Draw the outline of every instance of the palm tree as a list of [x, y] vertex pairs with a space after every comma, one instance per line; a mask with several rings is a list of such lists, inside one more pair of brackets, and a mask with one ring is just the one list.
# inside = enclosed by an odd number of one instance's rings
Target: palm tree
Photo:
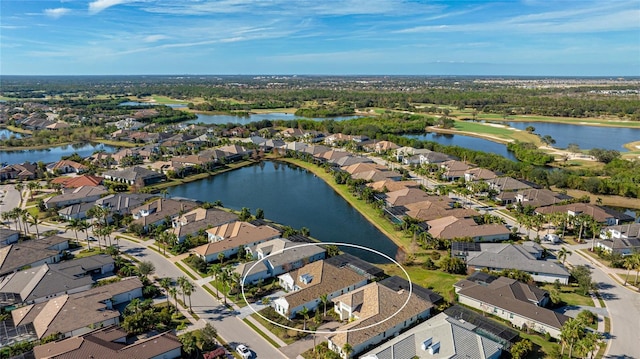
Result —
[[182, 276], [177, 279], [177, 283], [179, 287], [182, 294], [183, 304], [185, 303], [185, 293], [184, 291], [185, 283], [189, 281], [188, 280], [185, 276]]
[[[231, 275], [230, 272], [230, 267], [225, 267], [220, 274], [220, 280], [222, 284], [223, 289], [223, 293], [227, 284], [229, 284], [230, 279]], [[227, 306], [226, 295], [223, 294], [224, 302], [225, 306], [226, 304]]]
[[22, 202], [23, 198], [23, 195], [22, 190], [24, 189], [24, 185], [20, 183], [19, 183], [14, 186], [17, 191], [18, 191], [19, 195], [20, 201], [18, 205], [18, 207], [21, 207]]
[[640, 252], [636, 252], [631, 255], [634, 259], [635, 264], [636, 276], [634, 284], [637, 285], [638, 283], [638, 278], [640, 271]]
[[224, 253], [220, 252], [221, 253], [218, 253], [217, 258], [219, 261], [221, 265], [225, 257]]
[[561, 355], [564, 353], [565, 345], [569, 345], [569, 357], [572, 358], [572, 352], [573, 348], [577, 341], [580, 337], [580, 335], [583, 330], [583, 325], [579, 322], [581, 321], [571, 318], [565, 322], [562, 327], [560, 337], [562, 342], [562, 346]]
[[36, 181], [32, 181], [27, 184], [27, 188], [29, 189], [30, 193], [30, 199], [33, 200], [34, 193], [37, 189], [41, 188], [40, 184]]
[[219, 293], [219, 289], [220, 281], [219, 283], [220, 276], [223, 270], [221, 264], [217, 263], [215, 264], [214, 264], [209, 267], [208, 274], [215, 278], [216, 284], [216, 293], [218, 298], [220, 297]]
[[79, 245], [78, 234], [80, 222], [80, 220], [76, 218], [71, 218], [68, 223], [65, 227], [68, 230], [73, 230], [75, 235], [76, 243], [77, 244]]
[[625, 269], [627, 269], [627, 274], [625, 278], [624, 286], [626, 286], [630, 272], [632, 269], [636, 268], [636, 265], [634, 256], [626, 256], [624, 259], [622, 264]]
[[328, 302], [328, 295], [326, 294], [324, 294], [320, 296], [320, 299], [323, 304], [324, 308], [324, 317], [326, 317], [326, 306]]
[[170, 288], [172, 283], [172, 279], [167, 277], [160, 279], [158, 283], [159, 283], [160, 287], [165, 291], [167, 298], [167, 304], [169, 301], [169, 288]]
[[557, 257], [561, 262], [564, 265], [565, 260], [568, 255], [572, 255], [572, 251], [567, 250], [565, 247], [561, 247], [561, 248], [558, 252]]
[[306, 330], [306, 322], [309, 318], [309, 310], [306, 306], [302, 306], [304, 307], [300, 310], [300, 313], [303, 317], [303, 330]]
[[348, 342], [343, 345], [342, 350], [345, 354], [345, 358], [350, 358], [350, 356], [353, 351], [353, 348]]
[[191, 302], [191, 296], [193, 292], [195, 292], [196, 289], [194, 284], [188, 280], [186, 280], [183, 284], [183, 294], [187, 296], [189, 299], [189, 311], [193, 313]]
[[169, 295], [174, 299], [176, 310], [178, 309], [177, 296], [177, 291], [176, 287], [172, 286], [168, 289], [168, 295]]
[[36, 239], [39, 239], [39, 230], [38, 225], [42, 223], [42, 221], [37, 217], [39, 216], [31, 214], [28, 220], [28, 223], [34, 226], [36, 230]]
[[592, 216], [591, 224], [590, 222], [592, 233], [592, 246], [591, 250], [592, 252], [595, 250], [596, 234], [597, 233], [599, 232], [602, 226], [601, 223], [596, 220]]
[[88, 221], [84, 220], [81, 220], [78, 224], [78, 231], [86, 233], [85, 234], [86, 240], [88, 248], [88, 250], [91, 250], [88, 231], [91, 226], [91, 225]]

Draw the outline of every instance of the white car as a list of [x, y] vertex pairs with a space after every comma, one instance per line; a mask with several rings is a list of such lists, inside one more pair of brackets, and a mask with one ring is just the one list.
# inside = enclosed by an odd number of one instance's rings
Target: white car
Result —
[[238, 353], [244, 359], [249, 359], [252, 357], [252, 353], [251, 352], [245, 345], [241, 344], [236, 347], [237, 354]]

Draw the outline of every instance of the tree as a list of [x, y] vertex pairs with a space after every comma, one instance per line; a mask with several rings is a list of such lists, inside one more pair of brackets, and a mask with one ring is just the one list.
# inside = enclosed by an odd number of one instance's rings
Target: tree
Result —
[[524, 129], [529, 133], [533, 133], [535, 131], [535, 127], [533, 126], [528, 126]]
[[512, 346], [510, 350], [512, 358], [515, 359], [520, 359], [526, 356], [533, 348], [533, 344], [530, 340], [526, 339], [523, 339]]
[[76, 243], [77, 244], [79, 244], [78, 235], [78, 229], [80, 224], [80, 220], [76, 218], [71, 218], [68, 223], [65, 227], [68, 230], [73, 230], [75, 235]]
[[172, 286], [173, 287], [170, 287], [168, 291], [168, 295], [169, 295], [174, 299], [176, 310], [178, 309], [177, 297], [177, 293], [178, 291], [176, 287]]
[[466, 265], [463, 260], [457, 257], [453, 257], [447, 256], [441, 260], [440, 266], [442, 270], [448, 273], [458, 274], [462, 274], [466, 273]]
[[189, 311], [192, 312], [191, 297], [194, 291], [195, 293], [196, 288], [194, 284], [188, 280], [186, 280], [183, 284], [182, 289], [183, 293], [188, 297], [189, 301]]
[[167, 298], [167, 303], [169, 303], [169, 288], [171, 287], [172, 283], [172, 279], [167, 277], [160, 279], [158, 283], [159, 283], [160, 287], [165, 291], [165, 294]]
[[258, 209], [257, 207], [256, 212], [255, 218], [258, 219], [264, 219], [264, 213], [263, 209], [259, 208]]
[[28, 223], [34, 226], [36, 230], [36, 239], [39, 239], [40, 235], [39, 234], [39, 229], [38, 225], [42, 223], [42, 222], [38, 217], [37, 215], [31, 214], [30, 215], [28, 219]]
[[561, 262], [564, 265], [565, 260], [568, 255], [572, 255], [572, 251], [567, 250], [565, 247], [561, 247], [557, 254], [557, 257]]
[[224, 253], [220, 252], [219, 254], [218, 252], [217, 258], [220, 264], [222, 264], [224, 259], [225, 259], [225, 257]]
[[345, 358], [350, 358], [352, 351], [353, 353], [353, 348], [348, 342], [343, 345], [342, 350], [344, 352], [345, 356]]
[[89, 235], [88, 231], [91, 226], [91, 225], [88, 221], [84, 220], [81, 220], [78, 224], [78, 230], [85, 233], [86, 240], [88, 248], [88, 250], [91, 250], [90, 244]]
[[181, 341], [183, 351], [191, 357], [193, 356], [193, 353], [196, 353], [196, 358], [198, 349], [197, 344], [197, 339], [192, 332], [188, 332], [186, 333], [180, 337], [180, 343]]
[[578, 320], [571, 318], [565, 322], [561, 328], [560, 338], [562, 342], [562, 346], [561, 355], [563, 355], [565, 346], [569, 346], [569, 356], [571, 359], [574, 346], [580, 338], [581, 334], [584, 330], [584, 325]]
[[326, 308], [328, 301], [328, 295], [326, 294], [324, 294], [320, 296], [320, 299], [323, 304], [323, 310], [324, 308], [323, 314], [324, 312], [324, 317], [326, 317]]
[[239, 215], [238, 218], [241, 221], [247, 221], [251, 219], [251, 214], [248, 208], [244, 207], [241, 210]]
[[201, 347], [203, 351], [208, 350], [215, 348], [217, 335], [217, 329], [208, 322], [207, 321], [204, 328], [202, 328], [200, 332], [201, 336]]
[[223, 270], [222, 266], [220, 263], [218, 263], [211, 265], [208, 270], [208, 274], [215, 278], [216, 284], [216, 291], [217, 295], [215, 295], [219, 298], [220, 297], [218, 288], [220, 284], [220, 276]]
[[580, 265], [573, 268], [570, 272], [571, 276], [577, 280], [578, 284], [579, 290], [583, 295], [587, 295], [589, 291], [593, 288], [593, 285], [590, 268], [584, 265]]
[[139, 263], [138, 267], [138, 271], [141, 277], [145, 277], [155, 272], [155, 267], [153, 263], [149, 261], [143, 261]]
[[309, 310], [306, 306], [302, 306], [304, 307], [300, 310], [300, 313], [303, 317], [303, 330], [306, 330], [306, 322], [309, 318]]
[[636, 258], [633, 257], [635, 256], [625, 256], [622, 264], [625, 269], [627, 269], [627, 273], [625, 277], [625, 281], [623, 285], [626, 286], [630, 273], [632, 269], [636, 268]]

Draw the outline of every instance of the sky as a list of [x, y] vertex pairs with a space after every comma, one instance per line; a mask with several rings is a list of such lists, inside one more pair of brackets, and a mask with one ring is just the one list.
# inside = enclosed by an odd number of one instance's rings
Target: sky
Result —
[[0, 5], [0, 75], [47, 75], [230, 74], [369, 75], [640, 76], [640, 0], [608, 0], [436, 1], [408, 0], [45, 0], [1, 0]]

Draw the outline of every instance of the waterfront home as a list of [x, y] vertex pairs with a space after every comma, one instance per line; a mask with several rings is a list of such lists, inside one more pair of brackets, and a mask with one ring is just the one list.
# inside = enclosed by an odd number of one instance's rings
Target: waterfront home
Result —
[[166, 180], [166, 175], [138, 166], [126, 168], [119, 170], [110, 170], [105, 172], [104, 175], [105, 179], [130, 185], [135, 185], [143, 187]]
[[44, 205], [47, 209], [54, 208], [61, 208], [76, 204], [87, 203], [91, 203], [97, 200], [101, 197], [109, 193], [105, 187], [100, 185], [101, 186], [83, 186], [76, 188], [63, 189], [62, 193], [63, 194], [43, 199]]
[[37, 174], [37, 165], [29, 162], [25, 162], [22, 164], [13, 164], [5, 166], [0, 169], [0, 180], [4, 180], [15, 179], [23, 181], [28, 180], [35, 179]]
[[489, 189], [494, 191], [497, 195], [493, 198], [500, 203], [505, 204], [513, 203], [515, 200], [517, 190], [518, 191], [526, 190], [532, 187], [528, 184], [510, 177], [497, 177], [489, 179], [483, 181], [489, 185]]
[[408, 188], [400, 190], [387, 192], [380, 196], [385, 199], [385, 203], [386, 207], [394, 207], [403, 206], [408, 204], [415, 203], [423, 201], [428, 201], [437, 197], [429, 194], [426, 192], [418, 188]]
[[640, 223], [630, 223], [622, 225], [609, 226], [601, 230], [600, 239], [596, 244], [597, 247], [608, 253], [617, 253], [623, 255], [628, 255], [640, 251]]
[[59, 341], [38, 345], [33, 348], [33, 354], [36, 359], [63, 358], [83, 357], [84, 353], [92, 353], [91, 357], [99, 358], [126, 359], [132, 358], [141, 359], [172, 359], [181, 357], [182, 342], [171, 332], [166, 332], [138, 339], [131, 344], [127, 339], [127, 332], [122, 328], [115, 326], [98, 329], [89, 333]]
[[380, 154], [385, 153], [396, 150], [401, 147], [392, 142], [384, 140], [382, 141], [374, 140], [362, 145], [362, 147], [366, 150], [370, 152], [374, 152]]
[[199, 205], [195, 202], [190, 200], [180, 200], [160, 198], [154, 201], [142, 205], [131, 210], [131, 213], [134, 219], [132, 223], [141, 224], [146, 231], [150, 225], [158, 225], [165, 222], [168, 218], [169, 222], [180, 215], [197, 207]]
[[505, 225], [499, 224], [487, 224], [479, 225], [471, 218], [459, 218], [451, 216], [440, 218], [428, 221], [429, 229], [428, 231], [434, 238], [451, 240], [457, 238], [469, 237], [476, 242], [490, 242], [508, 240], [511, 232]]
[[474, 324], [450, 316], [445, 313], [441, 313], [378, 346], [359, 357], [363, 359], [403, 359], [407, 358], [420, 359], [478, 358], [489, 359], [499, 359], [502, 354], [503, 345]]
[[[276, 238], [258, 244], [254, 246], [245, 247], [246, 254], [258, 260], [242, 263], [236, 267], [235, 271], [243, 276], [247, 275], [245, 283], [255, 283], [261, 279], [271, 278], [301, 267], [306, 264], [325, 259], [326, 254], [326, 250], [319, 246], [310, 244], [296, 243], [284, 238]], [[248, 273], [249, 269], [257, 262], [260, 262], [255, 269]]]
[[217, 149], [225, 153], [224, 159], [228, 162], [234, 162], [240, 160], [245, 156], [249, 156], [253, 151], [242, 146], [235, 144], [230, 145], [222, 146]]
[[570, 204], [549, 206], [536, 208], [535, 212], [539, 214], [562, 213], [572, 217], [582, 214], [586, 214], [594, 218], [597, 222], [605, 224], [609, 226], [617, 225], [634, 220], [633, 218], [621, 212], [604, 207], [585, 203], [572, 203]]
[[515, 196], [516, 203], [519, 203], [523, 206], [530, 206], [534, 208], [543, 207], [558, 204], [565, 201], [570, 200], [574, 197], [563, 194], [551, 191], [547, 189], [537, 189], [531, 188], [524, 190], [518, 191]]
[[496, 178], [499, 175], [490, 170], [484, 168], [478, 167], [473, 167], [475, 168], [470, 168], [465, 171], [464, 176], [465, 182], [472, 182], [482, 180], [487, 180]]
[[120, 313], [114, 306], [130, 301], [135, 298], [142, 297], [142, 282], [136, 277], [131, 277], [117, 282], [93, 288], [79, 293], [62, 295], [44, 302], [30, 305], [13, 310], [11, 313], [16, 332], [25, 333], [35, 332], [35, 338], [40, 339], [58, 333], [64, 338], [85, 334], [96, 328], [119, 324]]
[[[404, 289], [394, 290], [378, 282], [374, 282], [367, 285], [334, 298], [334, 310], [341, 320], [349, 323], [338, 328], [337, 334], [327, 336], [329, 348], [344, 358], [349, 358], [362, 352], [367, 348], [393, 337], [420, 321], [430, 317], [433, 307], [432, 303]], [[346, 343], [349, 343], [352, 349], [351, 353], [345, 353], [343, 349]]]
[[367, 183], [366, 186], [369, 187], [375, 191], [384, 193], [407, 189], [408, 188], [419, 188], [420, 184], [417, 182], [412, 180], [398, 181], [387, 179], [382, 179], [384, 180], [376, 181], [371, 183]]
[[68, 239], [60, 236], [51, 236], [46, 238], [29, 240], [8, 245], [4, 247], [0, 248], [0, 277], [27, 267], [32, 267], [47, 263], [55, 263], [60, 261], [62, 251], [69, 249]]
[[47, 166], [47, 171], [54, 174], [61, 173], [61, 174], [74, 173], [79, 174], [88, 170], [88, 167], [80, 163], [74, 161], [68, 160], [61, 160], [51, 164]]
[[522, 244], [494, 243], [478, 243], [456, 242], [452, 243], [451, 255], [461, 258], [466, 262], [469, 271], [479, 271], [483, 270], [496, 271], [500, 271], [508, 269], [517, 269], [527, 273], [531, 276], [534, 281], [539, 282], [554, 283], [556, 280], [562, 284], [568, 284], [570, 275], [564, 266], [554, 260], [547, 260], [542, 258], [543, 248], [534, 242], [529, 241]]
[[205, 208], [195, 208], [174, 219], [172, 222], [172, 227], [169, 231], [176, 235], [177, 240], [180, 242], [184, 241], [188, 235], [196, 235], [202, 230], [203, 234], [206, 229], [237, 221], [238, 217], [236, 214], [216, 208], [203, 209]]
[[351, 254], [345, 253], [344, 253], [324, 259], [325, 263], [332, 265], [338, 268], [346, 267], [372, 281], [382, 279], [385, 275], [384, 271], [380, 268]]
[[337, 160], [329, 162], [335, 167], [343, 167], [361, 163], [373, 163], [373, 162], [370, 158], [362, 156], [357, 156], [352, 155], [348, 156], [345, 156], [337, 159]]
[[429, 221], [445, 217], [452, 216], [458, 218], [471, 218], [479, 215], [479, 213], [472, 209], [458, 207], [454, 206], [455, 202], [450, 197], [438, 195], [440, 196], [430, 196], [428, 200], [423, 200], [418, 202], [410, 203], [400, 206], [394, 208], [396, 213], [401, 216], [404, 215], [423, 221]]
[[526, 284], [506, 277], [500, 277], [487, 284], [485, 283], [479, 284], [466, 279], [458, 282], [454, 285], [460, 303], [508, 321], [513, 325], [524, 330], [532, 330], [543, 334], [547, 333], [554, 338], [560, 338], [561, 327], [570, 318], [564, 315], [542, 307], [549, 299], [548, 293], [535, 286]]
[[76, 188], [84, 186], [91, 186], [95, 187], [103, 184], [103, 179], [105, 178], [93, 175], [85, 174], [80, 176], [76, 176], [58, 177], [51, 180], [51, 184], [58, 184], [64, 188]]
[[236, 221], [211, 228], [206, 230], [208, 237], [209, 243], [202, 245], [191, 250], [194, 253], [207, 262], [212, 262], [218, 260], [218, 256], [222, 254], [224, 258], [228, 258], [239, 253], [241, 249], [246, 248], [248, 246], [254, 246], [260, 243], [279, 237], [281, 232], [267, 225], [256, 225], [246, 222]]
[[304, 308], [310, 311], [314, 311], [321, 303], [321, 296], [326, 295], [329, 301], [343, 294], [364, 286], [367, 282], [367, 278], [348, 267], [336, 267], [322, 260], [305, 265], [298, 269], [282, 275], [278, 276], [279, 284], [288, 293], [274, 300], [272, 305], [277, 313], [287, 318], [293, 318]]

